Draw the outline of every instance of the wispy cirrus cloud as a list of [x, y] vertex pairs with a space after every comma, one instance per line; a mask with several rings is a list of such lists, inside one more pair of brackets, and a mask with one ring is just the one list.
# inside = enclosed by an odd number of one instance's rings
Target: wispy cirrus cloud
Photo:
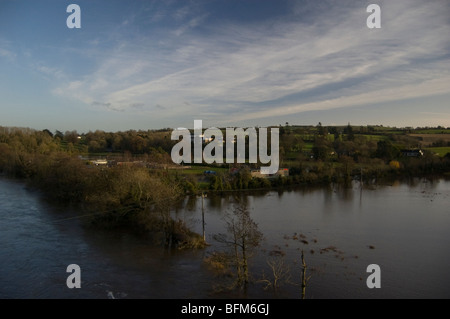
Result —
[[[157, 30], [158, 36], [141, 34], [128, 41], [124, 38], [119, 46], [104, 54], [91, 71], [76, 79], [69, 79], [53, 90], [54, 94], [80, 100], [91, 106], [115, 111], [136, 112], [158, 112], [158, 119], [175, 119], [188, 112], [191, 118], [208, 116], [222, 122], [298, 114], [305, 111], [342, 108], [449, 93], [450, 47], [450, 26], [446, 1], [380, 1], [383, 12], [382, 29], [370, 31], [365, 24], [366, 17], [365, 6], [356, 2], [329, 2], [330, 6], [316, 18], [303, 19], [294, 15], [285, 20], [275, 19], [268, 24], [263, 22], [243, 25], [224, 22], [215, 24], [208, 20], [210, 12], [190, 11], [186, 6], [170, 13], [176, 23], [168, 28]], [[201, 25], [202, 31], [194, 31]]]
[[10, 62], [15, 60], [17, 55], [12, 49], [10, 41], [0, 38], [0, 58], [6, 59], [7, 61], [11, 61]]
[[0, 48], [0, 57], [5, 58], [9, 60], [14, 60], [16, 56], [16, 54], [11, 51], [4, 48]]
[[173, 32], [178, 37], [182, 35], [189, 30], [194, 28], [201, 24], [208, 16], [208, 14], [203, 14], [203, 15], [191, 18], [189, 21], [183, 24]]

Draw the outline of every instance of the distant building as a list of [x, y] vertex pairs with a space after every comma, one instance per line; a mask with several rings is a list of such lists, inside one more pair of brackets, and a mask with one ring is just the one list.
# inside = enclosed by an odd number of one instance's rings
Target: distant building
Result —
[[420, 157], [424, 155], [423, 151], [421, 150], [401, 150], [403, 156], [410, 157]]
[[212, 137], [207, 138], [202, 134], [200, 135], [191, 135], [191, 142], [194, 143], [196, 138], [200, 139], [202, 140], [202, 144], [208, 143], [214, 140], [214, 138]]
[[97, 159], [99, 160], [94, 160], [91, 162], [92, 164], [97, 166], [102, 165], [108, 165], [108, 161], [105, 159]]
[[281, 170], [280, 168], [276, 174], [279, 176], [285, 176], [285, 177], [289, 176], [289, 169], [287, 168], [281, 168]]
[[285, 177], [289, 176], [289, 169], [287, 168], [281, 168], [274, 174], [263, 174], [259, 171], [261, 170], [252, 170], [251, 172], [251, 176], [255, 178], [274, 178], [280, 176], [285, 176]]

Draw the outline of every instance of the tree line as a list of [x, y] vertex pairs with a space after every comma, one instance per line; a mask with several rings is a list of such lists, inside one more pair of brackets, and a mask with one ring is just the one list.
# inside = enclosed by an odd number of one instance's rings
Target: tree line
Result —
[[[398, 130], [372, 127], [360, 127], [356, 128], [350, 125], [342, 127], [325, 127], [320, 124], [315, 127], [280, 127], [280, 167], [289, 169], [289, 176], [285, 177], [260, 178], [252, 176], [251, 171], [259, 168], [258, 164], [232, 165], [221, 165], [236, 168], [229, 172], [220, 171], [209, 177], [208, 189], [215, 191], [226, 191], [246, 189], [274, 188], [287, 186], [320, 184], [327, 185], [331, 183], [350, 184], [354, 179], [368, 183], [378, 182], [386, 179], [405, 178], [427, 176], [450, 176], [450, 154], [440, 157], [425, 149], [421, 149], [421, 141], [416, 137], [410, 136], [412, 129]], [[188, 177], [184, 184], [189, 192], [196, 192], [202, 186], [193, 178]], [[404, 150], [421, 150], [417, 157], [408, 156]], [[444, 145], [439, 139], [433, 146]]]
[[118, 166], [106, 169], [87, 165], [78, 157], [80, 153], [76, 148], [68, 149], [63, 141], [69, 139], [65, 135], [63, 139], [44, 131], [14, 128], [0, 128], [0, 173], [11, 177], [23, 179], [30, 185], [40, 190], [50, 199], [77, 205], [82, 209], [83, 213], [90, 215], [89, 224], [100, 227], [128, 227], [146, 234], [167, 247], [201, 247], [205, 244], [200, 236], [190, 231], [184, 223], [171, 217], [171, 210], [184, 193], [178, 182], [170, 176], [141, 167], [129, 166]]
[[[441, 158], [425, 150], [422, 156], [416, 158], [405, 156], [401, 151], [405, 149], [414, 149], [420, 147], [420, 140], [409, 135], [415, 131], [410, 128], [400, 130], [376, 126], [324, 126], [320, 123], [315, 126], [280, 126], [280, 146], [279, 150], [281, 167], [289, 168], [289, 177], [265, 178], [252, 178], [251, 169], [258, 169], [258, 164], [222, 164], [221, 168], [235, 168], [226, 172], [222, 171], [208, 178], [206, 189], [218, 191], [266, 188], [304, 184], [348, 183], [355, 178], [368, 182], [388, 177], [417, 176], [433, 174], [442, 176], [450, 173], [450, 154]], [[148, 162], [172, 164], [170, 152], [177, 141], [171, 141], [171, 129], [141, 131], [111, 132], [97, 131], [79, 134], [75, 131], [57, 132], [53, 133], [48, 130], [41, 131], [25, 128], [10, 128], [0, 127], [0, 170], [11, 176], [25, 178], [34, 178], [40, 174], [51, 176], [49, 172], [42, 173], [43, 167], [58, 156], [65, 156], [122, 154], [126, 157], [138, 156]], [[152, 171], [176, 182], [182, 193], [190, 194], [205, 190], [205, 183], [198, 178], [180, 173], [170, 174]], [[444, 145], [440, 140], [433, 146]], [[248, 138], [246, 148], [248, 154]]]

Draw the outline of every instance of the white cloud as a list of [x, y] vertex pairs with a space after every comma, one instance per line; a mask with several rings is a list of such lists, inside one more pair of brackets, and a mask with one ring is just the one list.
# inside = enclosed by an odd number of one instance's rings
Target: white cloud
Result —
[[15, 53], [11, 47], [11, 43], [8, 41], [1, 38], [0, 39], [0, 58], [5, 58], [7, 61], [12, 62], [10, 61], [15, 61], [17, 54]]
[[382, 13], [382, 29], [370, 31], [365, 25], [367, 14], [364, 7], [355, 4], [328, 14], [309, 24], [281, 20], [270, 25], [256, 24], [244, 27], [237, 25], [208, 25], [208, 35], [188, 31], [205, 22], [207, 14], [192, 15], [185, 6], [173, 14], [181, 23], [177, 28], [160, 33], [159, 43], [142, 35], [141, 41], [130, 43], [125, 41], [115, 50], [106, 54], [95, 70], [80, 79], [70, 80], [53, 91], [58, 94], [78, 99], [95, 107], [106, 107], [111, 110], [142, 112], [164, 108], [157, 116], [169, 118], [182, 116], [188, 110], [190, 117], [204, 116], [218, 117], [222, 120], [248, 119], [293, 114], [309, 110], [340, 108], [448, 93], [450, 63], [448, 57], [450, 27], [444, 1], [381, 1]]
[[3, 57], [8, 59], [9, 60], [15, 60], [13, 59], [17, 56], [14, 53], [8, 50], [1, 48], [0, 49], [0, 57]]
[[429, 80], [418, 84], [414, 84], [381, 89], [342, 97], [309, 103], [299, 104], [294, 104], [282, 107], [276, 107], [263, 111], [258, 111], [246, 114], [237, 114], [231, 120], [237, 121], [275, 117], [282, 115], [289, 115], [307, 111], [318, 110], [324, 110], [374, 104], [388, 102], [392, 102], [405, 99], [412, 99], [416, 98], [449, 93], [448, 84], [450, 81], [450, 76], [434, 80]]
[[59, 69], [52, 67], [47, 66], [40, 64], [38, 64], [33, 66], [34, 69], [45, 75], [56, 79], [65, 80], [66, 78], [63, 71]]
[[174, 34], [178, 37], [182, 35], [189, 30], [196, 27], [202, 23], [208, 16], [208, 14], [203, 14], [203, 15], [195, 17], [191, 19], [186, 23], [185, 23], [179, 27], [179, 28], [174, 31]]

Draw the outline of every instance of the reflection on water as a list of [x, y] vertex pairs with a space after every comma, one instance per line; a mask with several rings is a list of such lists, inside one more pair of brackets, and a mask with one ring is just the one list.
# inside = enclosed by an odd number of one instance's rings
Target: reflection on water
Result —
[[[41, 200], [39, 194], [25, 189], [22, 184], [4, 179], [0, 181], [0, 258], [0, 298], [192, 298], [235, 297], [236, 295], [216, 294], [214, 288], [218, 280], [202, 261], [205, 256], [221, 248], [213, 241], [213, 235], [225, 231], [224, 212], [232, 210], [236, 195], [246, 205], [265, 238], [258, 255], [251, 261], [252, 273], [255, 280], [271, 273], [267, 262], [276, 250], [291, 273], [291, 282], [281, 286], [276, 295], [258, 284], [253, 285], [248, 292], [248, 297], [259, 298], [301, 298], [301, 253], [303, 249], [310, 276], [305, 298], [450, 298], [449, 275], [450, 257], [447, 253], [450, 246], [450, 182], [441, 180], [422, 180], [418, 179], [361, 189], [357, 183], [351, 187], [301, 188], [280, 191], [210, 194], [204, 200], [206, 237], [211, 246], [201, 251], [169, 251], [149, 245], [147, 241], [125, 231], [101, 231], [82, 227], [82, 219], [70, 219], [78, 213], [69, 207], [59, 207]], [[201, 197], [189, 197], [172, 213], [198, 232], [202, 232]], [[73, 263], [81, 265], [82, 289], [71, 290], [66, 287], [66, 266]], [[381, 268], [381, 289], [368, 289], [365, 282], [368, 275], [365, 268], [370, 264], [378, 264]]]
[[[333, 298], [344, 297], [381, 298], [450, 297], [450, 290], [445, 283], [450, 277], [446, 270], [450, 265], [450, 258], [445, 252], [450, 246], [450, 211], [448, 203], [450, 196], [450, 183], [442, 180], [428, 180], [412, 179], [406, 182], [393, 182], [387, 185], [368, 185], [362, 188], [357, 183], [350, 187], [302, 188], [276, 192], [246, 192], [244, 197], [254, 219], [259, 225], [266, 239], [259, 255], [255, 260], [253, 266], [259, 273], [268, 271], [267, 262], [269, 253], [274, 250], [281, 250], [295, 277], [300, 278], [300, 251], [304, 250], [307, 263], [314, 272], [308, 287], [307, 298]], [[226, 194], [219, 196], [209, 196], [206, 202], [206, 230], [211, 240], [213, 234], [223, 231], [224, 224], [220, 217], [233, 205], [233, 195]], [[368, 290], [365, 281], [367, 277], [366, 268], [371, 263], [379, 264], [382, 270], [383, 288], [378, 290]], [[194, 227], [199, 226], [198, 204], [190, 214], [185, 211], [181, 217]], [[282, 296], [298, 297], [298, 286], [285, 286]], [[433, 269], [432, 273], [425, 269]]]

